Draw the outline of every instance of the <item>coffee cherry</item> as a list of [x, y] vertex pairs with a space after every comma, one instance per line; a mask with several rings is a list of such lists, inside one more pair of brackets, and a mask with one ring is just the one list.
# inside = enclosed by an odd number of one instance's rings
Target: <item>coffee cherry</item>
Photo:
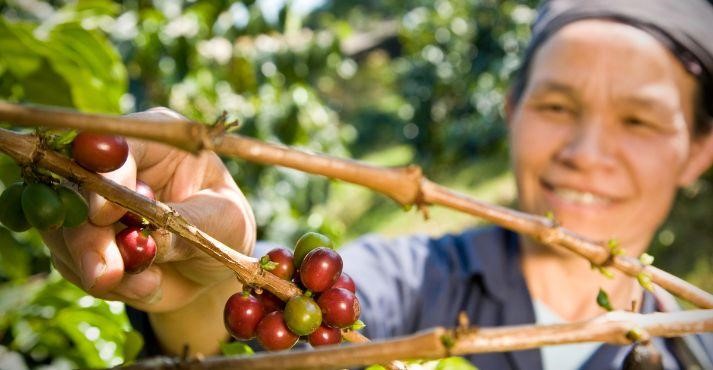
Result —
[[269, 257], [270, 261], [276, 263], [277, 265], [274, 269], [270, 270], [271, 273], [285, 280], [290, 280], [295, 270], [293, 262], [293, 255], [291, 251], [287, 249], [283, 248], [275, 248], [268, 252], [267, 255]]
[[313, 292], [321, 292], [333, 285], [341, 273], [343, 265], [342, 259], [336, 251], [324, 247], [320, 247], [313, 250], [306, 255], [302, 263], [300, 270], [300, 278], [305, 287]]
[[148, 234], [148, 230], [135, 227], [129, 227], [116, 234], [116, 241], [124, 263], [124, 270], [128, 273], [136, 274], [142, 272], [151, 265], [156, 255], [157, 248], [154, 239]]
[[41, 231], [59, 228], [63, 224], [65, 216], [65, 209], [59, 196], [50, 186], [40, 183], [33, 183], [26, 186], [22, 192], [21, 201], [24, 214], [29, 224]]
[[86, 201], [79, 193], [72, 189], [64, 186], [59, 186], [56, 191], [65, 209], [65, 219], [64, 217], [63, 227], [75, 227], [80, 225], [88, 218], [88, 205]]
[[306, 232], [296, 243], [294, 254], [294, 264], [295, 268], [300, 268], [302, 262], [305, 256], [311, 251], [316, 248], [321, 247], [332, 249], [334, 249], [334, 246], [331, 240], [325, 235], [313, 232]]
[[297, 269], [296, 269], [293, 274], [291, 281], [300, 288], [300, 289], [305, 290], [304, 287], [305, 288], [302, 284], [300, 276], [300, 271]]
[[318, 300], [318, 304], [322, 311], [324, 323], [330, 326], [338, 328], [346, 328], [352, 325], [360, 317], [360, 306], [357, 297], [349, 290], [342, 288], [330, 289], [321, 294]]
[[262, 293], [256, 295], [256, 298], [262, 303], [264, 310], [266, 314], [274, 311], [283, 310], [285, 306], [285, 302], [284, 302], [279, 298], [272, 293], [266, 290], [263, 290]]
[[11, 231], [20, 232], [28, 230], [31, 226], [28, 222], [22, 208], [21, 198], [24, 188], [24, 183], [18, 182], [7, 187], [0, 197], [0, 222]]
[[318, 329], [308, 336], [308, 340], [310, 344], [314, 347], [337, 344], [341, 343], [342, 339], [341, 330], [337, 328], [333, 328], [322, 324]]
[[248, 340], [255, 337], [257, 325], [265, 315], [264, 308], [261, 302], [255, 297], [247, 293], [239, 292], [231, 296], [227, 301], [224, 310], [224, 323], [227, 330], [233, 338], [240, 340]]
[[352, 292], [352, 293], [356, 293], [356, 285], [352, 278], [344, 272], [342, 272], [339, 276], [335, 282], [330, 288], [343, 288], [348, 290]]
[[298, 335], [308, 335], [316, 330], [322, 322], [322, 314], [320, 308], [312, 298], [305, 296], [294, 296], [287, 303], [284, 312], [285, 322], [292, 332]]
[[72, 144], [72, 156], [77, 163], [90, 171], [102, 173], [114, 171], [122, 166], [125, 162], [128, 156], [129, 149], [126, 141], [123, 137], [85, 132], [81, 132], [75, 138]]
[[625, 358], [622, 369], [625, 370], [663, 370], [664, 368], [661, 354], [651, 343], [644, 345], [645, 344], [636, 343], [632, 348]]
[[272, 351], [283, 350], [291, 348], [297, 343], [299, 336], [289, 330], [285, 322], [283, 313], [280, 311], [275, 311], [266, 315], [259, 323], [256, 329], [256, 336], [260, 345], [267, 350]]
[[[129, 211], [127, 211], [120, 220], [125, 226], [145, 227], [148, 223], [144, 218]], [[147, 184], [142, 181], [137, 179], [136, 182], [136, 192], [141, 195], [153, 201], [156, 199], [153, 190]]]

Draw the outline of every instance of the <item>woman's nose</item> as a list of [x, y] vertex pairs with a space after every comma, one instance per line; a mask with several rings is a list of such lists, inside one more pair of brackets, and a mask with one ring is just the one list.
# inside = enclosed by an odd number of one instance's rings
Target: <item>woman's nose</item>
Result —
[[585, 118], [577, 124], [573, 126], [571, 132], [562, 148], [557, 155], [557, 159], [570, 168], [581, 170], [586, 170], [595, 169], [599, 167], [605, 168], [613, 163], [613, 147], [615, 139], [613, 133], [608, 129], [604, 118], [598, 117]]

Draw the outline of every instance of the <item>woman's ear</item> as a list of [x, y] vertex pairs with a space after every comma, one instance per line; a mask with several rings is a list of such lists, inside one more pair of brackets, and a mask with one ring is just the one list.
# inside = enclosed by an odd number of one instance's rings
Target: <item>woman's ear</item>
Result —
[[679, 176], [679, 186], [684, 187], [690, 185], [695, 181], [707, 170], [713, 165], [713, 127], [705, 134], [696, 136], [693, 140], [687, 164]]

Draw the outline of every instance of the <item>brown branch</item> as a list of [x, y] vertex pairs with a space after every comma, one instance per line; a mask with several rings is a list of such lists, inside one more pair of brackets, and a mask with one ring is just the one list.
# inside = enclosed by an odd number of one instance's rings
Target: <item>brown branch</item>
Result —
[[[187, 240], [204, 252], [211, 256], [236, 273], [239, 280], [247, 285], [267, 289], [285, 301], [294, 296], [302, 294], [301, 290], [295, 285], [263, 270], [256, 258], [246, 256], [234, 250], [202, 231], [168, 206], [158, 201], [150, 201], [127, 188], [81, 167], [68, 158], [53, 151], [42, 148], [39, 140], [36, 136], [19, 134], [0, 128], [0, 151], [4, 152], [21, 165], [30, 166], [38, 166], [49, 170], [79, 185], [104, 197], [108, 200], [148, 219], [152, 225], [168, 230]], [[369, 342], [368, 338], [355, 331], [345, 330], [342, 336], [348, 341], [358, 343]]]
[[388, 340], [337, 347], [325, 347], [309, 350], [272, 353], [262, 353], [245, 357], [214, 357], [203, 359], [194, 359], [182, 362], [166, 358], [152, 359], [124, 367], [123, 370], [156, 370], [161, 368], [201, 370], [226, 369], [315, 369], [334, 369], [366, 365], [398, 359], [436, 359], [454, 355], [466, 355], [479, 353], [498, 352], [536, 348], [547, 345], [557, 345], [587, 342], [605, 342], [615, 344], [627, 344], [632, 342], [626, 337], [630, 331], [636, 330], [651, 336], [673, 337], [685, 334], [713, 331], [713, 310], [697, 310], [670, 313], [637, 314], [625, 312], [612, 312], [591, 320], [581, 322], [541, 326], [527, 325], [496, 328], [445, 329], [438, 327], [411, 335]]
[[[223, 134], [198, 123], [168, 118], [157, 120], [144, 118], [91, 115], [53, 108], [30, 107], [0, 102], [0, 119], [17, 124], [92, 130], [151, 140], [159, 141], [194, 151], [206, 147], [220, 154], [236, 156], [257, 163], [283, 166], [364, 186], [384, 194], [403, 205], [415, 205], [436, 204], [452, 208], [478, 217], [533, 238], [546, 245], [564, 247], [580, 255], [596, 265], [609, 265], [631, 276], [636, 276], [643, 271], [651, 275], [652, 281], [674, 294], [702, 308], [713, 308], [713, 295], [655, 267], [642, 265], [637, 259], [624, 256], [612, 256], [609, 249], [602, 243], [591, 241], [555, 224], [552, 220], [481, 202], [468, 196], [443, 187], [426, 179], [418, 166], [390, 169], [377, 167], [355, 161], [330, 157], [322, 154], [309, 153], [280, 145], [270, 144], [236, 135]], [[151, 127], [159, 123], [160, 131]]]

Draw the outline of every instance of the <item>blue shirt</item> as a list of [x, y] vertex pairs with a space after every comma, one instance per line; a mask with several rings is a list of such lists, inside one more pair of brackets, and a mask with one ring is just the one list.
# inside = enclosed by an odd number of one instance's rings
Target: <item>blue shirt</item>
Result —
[[[436, 238], [421, 235], [402, 237], [390, 240], [375, 236], [366, 236], [340, 249], [345, 271], [355, 280], [362, 309], [362, 319], [366, 324], [364, 334], [373, 340], [409, 334], [436, 326], [456, 327], [459, 312], [465, 311], [472, 325], [485, 327], [530, 324], [536, 322], [532, 300], [520, 267], [520, 250], [517, 235], [501, 228], [488, 227]], [[522, 351], [473, 355], [466, 358], [481, 369], [542, 369], [540, 349]], [[604, 344], [581, 366], [582, 370], [619, 369], [630, 347]], [[656, 337], [653, 341], [662, 353], [665, 370], [682, 368], [674, 341]], [[713, 357], [713, 335], [689, 336], [700, 344], [696, 347], [709, 359]], [[656, 311], [656, 303], [652, 295], [646, 293], [642, 303], [642, 312], [648, 313]]]
[[[344, 270], [355, 280], [362, 311], [361, 318], [367, 325], [363, 332], [370, 339], [380, 339], [409, 334], [437, 326], [456, 327], [459, 312], [466, 311], [472, 325], [485, 327], [530, 324], [536, 322], [532, 300], [520, 268], [520, 249], [516, 234], [497, 227], [488, 227], [436, 238], [420, 235], [388, 239], [372, 235], [361, 238], [339, 250], [344, 262]], [[479, 354], [466, 357], [482, 370], [497, 369], [543, 370], [539, 349], [512, 352]], [[619, 369], [630, 347], [604, 344], [582, 365], [581, 370]], [[681, 348], [681, 340], [666, 340], [654, 337], [653, 342], [662, 354], [666, 370], [683, 368], [681, 362], [688, 352]], [[710, 362], [713, 357], [713, 335], [688, 336], [697, 351]], [[128, 310], [133, 324], [148, 336], [145, 353], [151, 354], [153, 334], [144, 315], [134, 310]], [[646, 293], [642, 303], [642, 312], [646, 313], [656, 311], [656, 303], [652, 295]], [[274, 244], [258, 242], [254, 256], [264, 255]]]

